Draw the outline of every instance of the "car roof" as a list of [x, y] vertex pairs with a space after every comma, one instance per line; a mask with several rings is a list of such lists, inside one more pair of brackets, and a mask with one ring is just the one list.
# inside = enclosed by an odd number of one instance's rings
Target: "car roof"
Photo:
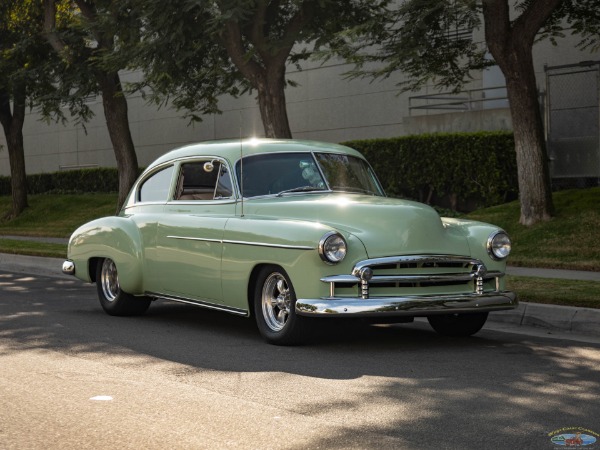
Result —
[[188, 145], [169, 151], [149, 165], [148, 169], [172, 160], [180, 159], [199, 156], [217, 156], [225, 159], [233, 163], [239, 159], [241, 155], [246, 156], [254, 154], [289, 152], [308, 152], [313, 151], [350, 154], [356, 156], [361, 156], [359, 152], [349, 147], [337, 144], [306, 140], [283, 139], [249, 138], [251, 139], [209, 141]]

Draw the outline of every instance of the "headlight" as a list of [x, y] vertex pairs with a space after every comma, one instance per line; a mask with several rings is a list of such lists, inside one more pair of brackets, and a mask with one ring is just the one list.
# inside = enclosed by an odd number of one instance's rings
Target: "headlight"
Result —
[[319, 254], [322, 260], [330, 264], [335, 264], [341, 261], [345, 258], [347, 250], [347, 244], [343, 237], [338, 232], [329, 232], [322, 237], [319, 243]]
[[487, 245], [487, 249], [489, 254], [492, 259], [497, 260], [502, 260], [506, 258], [510, 254], [511, 248], [511, 243], [510, 239], [507, 234], [503, 231], [499, 231], [494, 233], [488, 238]]

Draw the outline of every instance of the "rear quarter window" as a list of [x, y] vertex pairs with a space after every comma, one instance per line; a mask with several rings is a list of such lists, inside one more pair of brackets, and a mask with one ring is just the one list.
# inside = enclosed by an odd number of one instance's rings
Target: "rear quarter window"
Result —
[[155, 173], [145, 180], [140, 187], [139, 191], [138, 200], [140, 202], [156, 202], [167, 201], [169, 195], [174, 167], [170, 166]]

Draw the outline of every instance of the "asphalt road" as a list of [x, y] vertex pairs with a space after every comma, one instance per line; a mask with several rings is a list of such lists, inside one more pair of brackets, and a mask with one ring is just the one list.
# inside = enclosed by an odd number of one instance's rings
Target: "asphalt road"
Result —
[[376, 448], [413, 449], [538, 449], [560, 448], [550, 442], [549, 433], [567, 427], [582, 427], [600, 433], [600, 339], [567, 339], [534, 331], [486, 329], [473, 338], [453, 339], [439, 337], [424, 323], [378, 327], [338, 325], [321, 332], [316, 343], [301, 347], [273, 347], [262, 342], [251, 320], [167, 302], [155, 302], [144, 317], [120, 318], [105, 316], [96, 299], [94, 287], [75, 280], [0, 272], [0, 449], [193, 449], [197, 448], [284, 449]]

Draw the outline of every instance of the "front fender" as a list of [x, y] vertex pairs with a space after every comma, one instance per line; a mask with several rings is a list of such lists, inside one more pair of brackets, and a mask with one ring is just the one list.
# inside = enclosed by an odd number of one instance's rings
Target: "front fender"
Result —
[[110, 258], [115, 262], [119, 276], [119, 282], [123, 291], [134, 295], [143, 293], [143, 252], [140, 233], [138, 228], [132, 220], [126, 217], [111, 216], [95, 220], [80, 227], [71, 236], [68, 247], [68, 258], [75, 263], [75, 275], [83, 281], [92, 282], [95, 275], [90, 273], [90, 262], [95, 258]]
[[[443, 221], [449, 232], [462, 234], [467, 238], [469, 245], [471, 257], [478, 259], [484, 263], [488, 271], [497, 271], [505, 273], [507, 263], [505, 259], [500, 261], [492, 259], [487, 249], [487, 239], [494, 233], [502, 230], [499, 227], [489, 224], [481, 222], [468, 220], [449, 218], [444, 218]], [[500, 278], [500, 287], [504, 290], [504, 278]]]
[[237, 218], [227, 221], [224, 237], [222, 266], [223, 298], [236, 303], [232, 306], [247, 309], [248, 286], [252, 283], [250, 276], [257, 265], [271, 264], [281, 266], [289, 275], [298, 297], [319, 297], [328, 295], [328, 285], [319, 281], [323, 277], [339, 273], [350, 273], [355, 262], [366, 258], [366, 251], [362, 242], [352, 234], [343, 231], [339, 231], [347, 241], [348, 251], [345, 260], [336, 265], [330, 265], [322, 261], [318, 253], [318, 245], [321, 238], [329, 231], [338, 231], [331, 227], [317, 222], [294, 220], [279, 220], [256, 218]]

